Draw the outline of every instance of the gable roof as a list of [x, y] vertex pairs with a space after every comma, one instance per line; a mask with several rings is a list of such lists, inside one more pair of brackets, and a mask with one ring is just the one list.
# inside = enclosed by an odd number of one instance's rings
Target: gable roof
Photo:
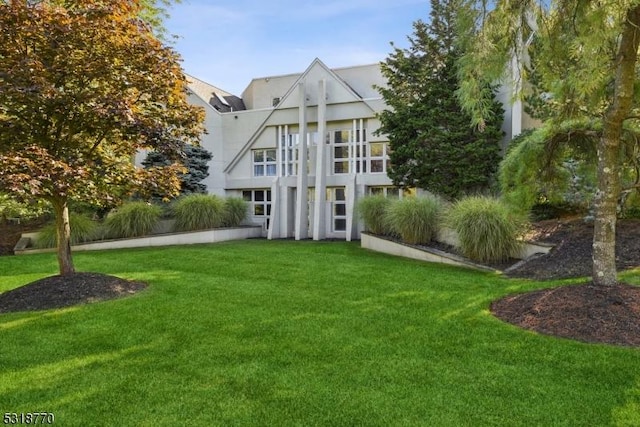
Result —
[[[316, 58], [296, 80], [281, 99], [279, 103], [274, 107], [252, 136], [226, 167], [223, 171], [226, 173], [233, 169], [238, 162], [242, 158], [255, 142], [265, 129], [269, 121], [276, 111], [284, 109], [298, 108], [299, 100], [297, 92], [298, 84], [305, 81], [307, 77], [314, 73], [325, 76], [338, 83], [337, 90], [333, 90], [333, 97], [330, 103], [362, 102], [364, 101], [361, 96], [357, 93], [339, 76], [332, 70], [325, 65], [320, 59]], [[314, 90], [307, 94], [308, 99], [307, 106], [318, 105], [317, 94]], [[368, 102], [363, 103], [373, 112], [375, 111]]]
[[194, 93], [212, 106], [218, 111], [225, 112], [245, 110], [246, 108], [242, 99], [226, 91], [190, 75], [186, 74], [189, 89]]

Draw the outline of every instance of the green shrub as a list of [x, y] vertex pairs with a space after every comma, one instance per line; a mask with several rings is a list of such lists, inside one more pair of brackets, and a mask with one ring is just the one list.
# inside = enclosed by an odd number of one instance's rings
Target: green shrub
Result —
[[182, 197], [176, 201], [173, 206], [173, 210], [175, 218], [175, 229], [178, 231], [185, 231], [205, 229], [220, 227], [224, 224], [225, 218], [225, 200], [215, 195], [195, 194], [191, 194]]
[[430, 195], [422, 197], [408, 197], [393, 202], [389, 205], [384, 218], [385, 222], [391, 231], [398, 236], [405, 242], [409, 244], [414, 244], [427, 243], [435, 237], [439, 226], [440, 214], [442, 207], [442, 203], [440, 199], [435, 196]]
[[4, 193], [0, 193], [0, 221], [5, 221], [10, 218], [17, 218], [21, 220], [31, 220], [36, 218], [40, 218], [50, 213], [50, 208], [44, 201], [35, 201], [31, 203], [23, 203], [16, 200], [9, 195]]
[[108, 237], [115, 238], [125, 238], [136, 237], [150, 234], [153, 229], [157, 224], [163, 211], [159, 206], [139, 201], [135, 202], [127, 202], [114, 211], [109, 214], [105, 222], [106, 233]]
[[226, 199], [225, 200], [225, 207], [223, 225], [227, 227], [236, 227], [240, 225], [247, 215], [248, 204], [244, 199], [235, 197], [231, 197]]
[[494, 198], [483, 196], [474, 196], [461, 199], [452, 206], [447, 215], [447, 224], [457, 232], [459, 241], [459, 249], [466, 256], [471, 259], [482, 262], [499, 261], [507, 259], [515, 253], [523, 243], [518, 239], [526, 229], [527, 222], [524, 216], [513, 211], [503, 202]]
[[[70, 221], [71, 243], [73, 245], [93, 240], [98, 238], [98, 224], [87, 216], [70, 214]], [[57, 246], [57, 231], [55, 222], [47, 225], [39, 232], [33, 246], [39, 248], [51, 248]]]
[[391, 204], [391, 200], [381, 195], [376, 195], [374, 196], [368, 196], [359, 200], [357, 204], [357, 211], [360, 218], [364, 221], [365, 229], [367, 231], [377, 235], [384, 235], [389, 233], [385, 219], [386, 212]]

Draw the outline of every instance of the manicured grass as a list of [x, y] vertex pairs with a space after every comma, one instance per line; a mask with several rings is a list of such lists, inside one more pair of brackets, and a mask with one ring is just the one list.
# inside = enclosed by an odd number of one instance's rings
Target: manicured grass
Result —
[[[487, 310], [492, 299], [553, 284], [506, 280], [498, 276], [386, 256], [362, 250], [354, 243], [251, 240], [202, 246], [81, 253], [74, 255], [78, 270], [102, 272], [148, 282], [151, 288], [130, 298], [59, 310], [0, 315], [0, 412], [54, 411], [58, 425], [71, 426], [277, 425], [376, 426], [436, 425], [573, 426], [640, 425], [640, 350], [574, 342], [524, 331], [493, 318]], [[0, 292], [57, 272], [53, 254], [0, 258]], [[637, 274], [626, 278], [638, 284]]]

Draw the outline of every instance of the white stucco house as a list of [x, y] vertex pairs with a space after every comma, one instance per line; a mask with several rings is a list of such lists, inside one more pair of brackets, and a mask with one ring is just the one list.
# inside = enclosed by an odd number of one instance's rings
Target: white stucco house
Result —
[[[265, 236], [271, 239], [287, 238], [320, 240], [330, 238], [350, 240], [359, 238], [362, 228], [354, 208], [358, 199], [369, 194], [380, 193], [401, 198], [404, 192], [394, 187], [386, 172], [389, 166], [388, 141], [384, 136], [374, 134], [380, 125], [377, 115], [386, 106], [376, 87], [386, 85], [379, 64], [330, 69], [317, 58], [303, 73], [254, 78], [239, 97], [190, 76], [189, 101], [206, 109], [206, 133], [200, 144], [214, 155], [209, 167], [210, 176], [205, 180], [209, 193], [224, 196], [242, 197], [250, 204], [249, 223], [263, 225]], [[522, 128], [521, 104], [507, 107], [504, 130], [509, 139]], [[502, 96], [506, 105], [510, 95], [505, 92]]]

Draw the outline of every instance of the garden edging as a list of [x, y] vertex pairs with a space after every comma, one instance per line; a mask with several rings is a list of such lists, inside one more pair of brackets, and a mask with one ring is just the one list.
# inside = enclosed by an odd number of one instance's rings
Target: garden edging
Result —
[[[72, 251], [81, 251], [114, 249], [179, 245], [213, 243], [232, 240], [238, 240], [263, 237], [263, 226], [244, 226], [246, 227], [223, 228], [177, 233], [172, 233], [144, 236], [135, 238], [100, 241], [86, 243], [72, 246]], [[36, 233], [25, 233], [14, 249], [15, 255], [35, 254], [40, 253], [55, 252], [56, 248], [38, 249], [29, 249], [28, 244], [33, 238]]]

